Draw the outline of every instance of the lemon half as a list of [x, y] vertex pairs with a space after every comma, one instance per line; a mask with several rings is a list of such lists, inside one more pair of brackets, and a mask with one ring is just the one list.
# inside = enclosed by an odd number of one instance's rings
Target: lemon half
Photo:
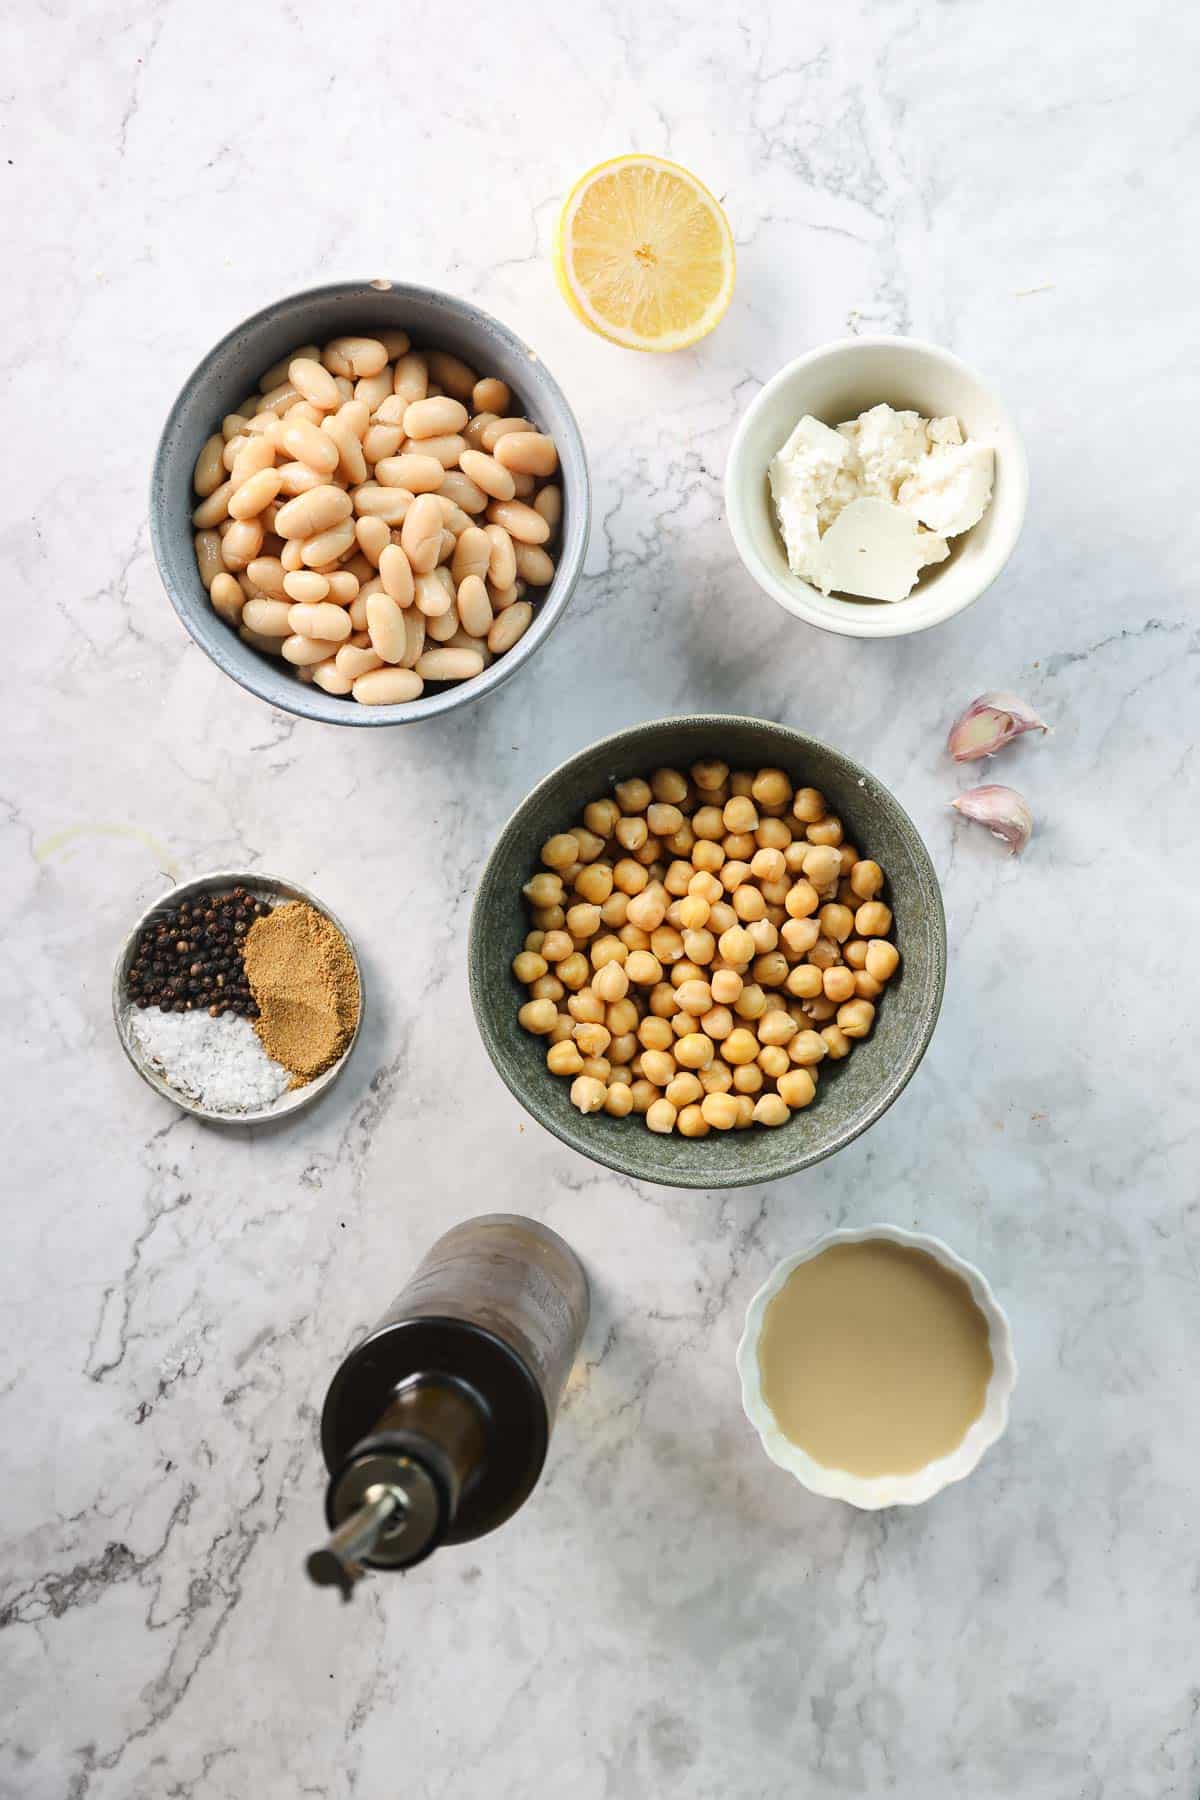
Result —
[[596, 166], [577, 182], [565, 202], [557, 226], [554, 255], [557, 280], [574, 313], [592, 330], [625, 347], [651, 351], [675, 350], [695, 343], [715, 327], [729, 304], [735, 280], [735, 250], [728, 220], [714, 196], [686, 169], [660, 158], [631, 153]]

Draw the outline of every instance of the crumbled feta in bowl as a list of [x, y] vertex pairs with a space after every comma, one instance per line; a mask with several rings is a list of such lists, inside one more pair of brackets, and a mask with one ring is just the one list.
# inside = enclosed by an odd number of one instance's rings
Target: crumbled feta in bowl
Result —
[[725, 489], [728, 521], [741, 559], [759, 586], [795, 617], [841, 635], [872, 637], [907, 635], [947, 620], [977, 599], [1003, 568], [1020, 532], [1027, 497], [1028, 473], [1021, 438], [1000, 400], [959, 359], [934, 346], [900, 338], [855, 338], [825, 346], [784, 367], [755, 397], [737, 427], [727, 463]]
[[811, 415], [804, 414], [769, 464], [768, 477], [790, 570], [822, 591], [887, 602], [907, 599], [925, 567], [948, 559], [948, 540], [977, 524], [992, 497], [994, 458], [990, 444], [965, 441], [954, 417], [927, 419], [915, 411], [879, 403], [833, 430]]

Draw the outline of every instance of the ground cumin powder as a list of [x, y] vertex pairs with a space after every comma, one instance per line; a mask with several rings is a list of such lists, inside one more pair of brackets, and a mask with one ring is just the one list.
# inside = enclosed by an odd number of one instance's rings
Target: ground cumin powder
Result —
[[251, 990], [261, 1013], [254, 1027], [268, 1055], [293, 1073], [292, 1088], [302, 1086], [325, 1070], [342, 1055], [358, 1022], [361, 993], [353, 959], [344, 938], [331, 921], [303, 902], [287, 902], [255, 921], [245, 939], [243, 959]]

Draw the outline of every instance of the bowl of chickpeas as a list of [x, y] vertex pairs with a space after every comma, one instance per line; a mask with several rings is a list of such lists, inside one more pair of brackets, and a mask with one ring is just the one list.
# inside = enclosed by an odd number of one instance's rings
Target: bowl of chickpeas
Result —
[[465, 301], [435, 290], [382, 280], [331, 285], [281, 300], [248, 319], [210, 351], [180, 390], [162, 434], [151, 481], [151, 533], [160, 575], [186, 628], [219, 668], [261, 699], [303, 716], [334, 724], [392, 725], [444, 713], [498, 688], [535, 653], [564, 612], [583, 566], [589, 527], [589, 481], [582, 439], [565, 396], [537, 356], [510, 329]]
[[783, 725], [741, 717], [703, 716], [651, 721], [609, 737], [574, 756], [540, 783], [503, 828], [478, 887], [470, 929], [469, 976], [475, 1014], [487, 1051], [511, 1092], [540, 1124], [587, 1157], [636, 1179], [700, 1188], [754, 1184], [794, 1173], [838, 1151], [872, 1125], [901, 1093], [923, 1057], [938, 1018], [945, 980], [946, 923], [933, 863], [914, 825], [885, 785], [839, 750]]

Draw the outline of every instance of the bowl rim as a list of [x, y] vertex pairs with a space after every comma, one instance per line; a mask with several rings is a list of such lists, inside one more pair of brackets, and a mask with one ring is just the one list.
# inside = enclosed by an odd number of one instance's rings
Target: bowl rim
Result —
[[[751, 400], [737, 423], [726, 461], [723, 485], [727, 520], [740, 561], [761, 590], [790, 615], [829, 634], [864, 639], [892, 638], [918, 634], [944, 623], [974, 604], [1003, 572], [1019, 540], [1027, 510], [1029, 486], [1028, 458], [1022, 438], [1010, 411], [990, 384], [958, 355], [930, 341], [893, 334], [842, 337], [813, 348], [783, 365]], [[856, 354], [863, 350], [911, 352], [915, 360], [933, 361], [976, 384], [987, 396], [1010, 439], [1004, 454], [1005, 481], [1013, 488], [1014, 507], [1009, 535], [996, 549], [975, 588], [923, 618], [906, 611], [910, 602], [857, 609], [848, 601], [846, 618], [835, 620], [812, 609], [804, 598], [805, 592], [825, 600], [800, 577], [792, 577], [795, 586], [780, 580], [763, 562], [751, 542], [743, 499], [746, 484], [745, 443], [760, 412], [801, 371], [837, 356]]]
[[[587, 744], [542, 777], [513, 810], [498, 831], [477, 882], [468, 933], [468, 984], [476, 1025], [490, 1059], [506, 1087], [530, 1117], [571, 1149], [618, 1174], [659, 1185], [704, 1190], [758, 1185], [781, 1179], [817, 1164], [840, 1151], [870, 1128], [894, 1104], [916, 1073], [936, 1029], [944, 997], [947, 966], [947, 939], [944, 904], [933, 860], [913, 820], [886, 784], [859, 762], [823, 741], [783, 723], [739, 714], [707, 713], [658, 718], [629, 726]], [[813, 746], [840, 766], [840, 772], [857, 782], [870, 782], [874, 798], [882, 797], [910, 833], [918, 861], [923, 859], [936, 905], [932, 920], [933, 936], [932, 1001], [922, 1025], [862, 1116], [842, 1127], [823, 1146], [800, 1148], [779, 1170], [766, 1174], [751, 1171], [745, 1178], [719, 1171], [658, 1169], [647, 1171], [644, 1157], [622, 1154], [618, 1139], [610, 1149], [601, 1132], [588, 1144], [582, 1131], [573, 1136], [554, 1118], [536, 1111], [509, 1066], [483, 1000], [484, 971], [489, 961], [482, 896], [504, 842], [539, 797], [550, 794], [560, 780], [599, 752], [621, 752], [631, 738], [668, 726], [718, 732], [722, 727], [757, 728], [785, 735], [790, 753], [800, 758]]]
[[[239, 1128], [247, 1126], [280, 1123], [316, 1101], [340, 1077], [358, 1042], [366, 1007], [366, 988], [355, 943], [345, 923], [322, 900], [296, 882], [260, 871], [209, 870], [174, 885], [146, 907], [125, 936], [115, 959], [111, 989], [113, 1022], [121, 1048], [134, 1070], [155, 1092], [181, 1110], [208, 1123]], [[142, 931], [164, 909], [200, 894], [238, 885], [272, 895], [283, 901], [300, 900], [329, 920], [341, 934], [349, 950], [359, 983], [359, 1013], [352, 1035], [338, 1060], [302, 1088], [288, 1089], [271, 1105], [246, 1112], [225, 1112], [207, 1108], [170, 1084], [151, 1064], [132, 1040], [128, 1022], [133, 1010], [125, 985], [132, 955]]]
[[[948, 1486], [965, 1479], [1006, 1430], [1018, 1373], [1009, 1319], [981, 1269], [956, 1253], [942, 1238], [889, 1223], [835, 1229], [777, 1264], [749, 1303], [736, 1355], [744, 1412], [757, 1431], [767, 1455], [816, 1496], [840, 1499], [864, 1511], [922, 1504]], [[946, 1455], [907, 1474], [864, 1478], [817, 1462], [782, 1433], [762, 1393], [758, 1346], [767, 1307], [795, 1269], [836, 1244], [883, 1240], [923, 1251], [964, 1280], [974, 1302], [988, 1323], [993, 1366], [982, 1409], [956, 1447]]]
[[[445, 714], [492, 693], [517, 674], [559, 623], [584, 571], [591, 530], [591, 479], [582, 431], [562, 388], [540, 356], [506, 323], [468, 300], [427, 284], [377, 278], [326, 283], [280, 296], [232, 326], [198, 359], [179, 387], [159, 434], [151, 466], [148, 515], [152, 548], [160, 582], [189, 636], [222, 674], [267, 704], [314, 723], [365, 728], [415, 723]], [[569, 507], [581, 511], [582, 531], [576, 556], [570, 565], [560, 563], [529, 628], [513, 649], [496, 658], [480, 675], [410, 702], [388, 706], [346, 706], [342, 718], [304, 703], [310, 689], [297, 678], [283, 698], [270, 689], [255, 660], [249, 669], [218, 659], [199, 634], [168, 572], [165, 524], [157, 496], [167, 489], [161, 472], [168, 446], [187, 400], [202, 381], [213, 358], [252, 329], [269, 322], [280, 309], [299, 303], [359, 296], [373, 289], [382, 302], [389, 294], [442, 304], [462, 317], [473, 328], [496, 332], [538, 371], [538, 378], [552, 393], [568, 422], [581, 473], [578, 499], [571, 497]]]

